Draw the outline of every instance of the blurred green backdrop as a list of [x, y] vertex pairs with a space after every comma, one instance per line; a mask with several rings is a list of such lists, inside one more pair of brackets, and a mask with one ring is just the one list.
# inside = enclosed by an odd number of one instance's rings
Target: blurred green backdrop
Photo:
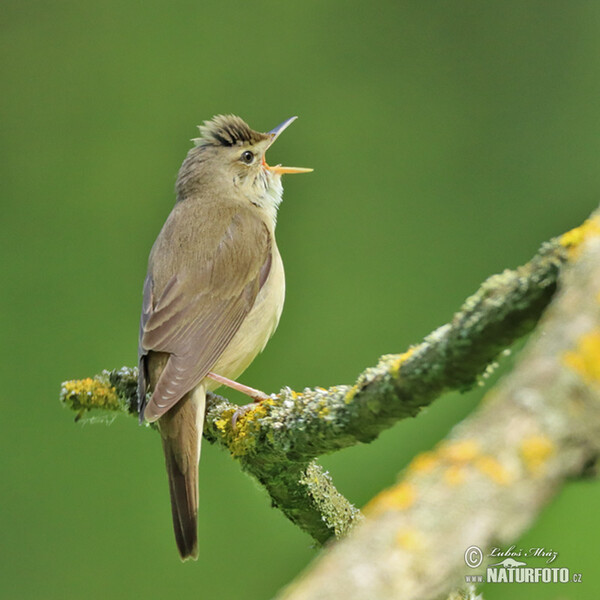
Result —
[[[121, 417], [111, 425], [76, 425], [57, 400], [60, 381], [135, 362], [141, 290], [149, 249], [172, 205], [174, 177], [200, 122], [217, 113], [236, 112], [257, 129], [268, 130], [292, 114], [301, 116], [272, 149], [271, 161], [315, 167], [313, 175], [287, 179], [277, 236], [287, 271], [287, 302], [277, 335], [242, 379], [266, 391], [349, 382], [382, 353], [401, 351], [444, 322], [487, 275], [528, 260], [542, 241], [580, 223], [598, 203], [600, 186], [600, 4], [596, 2], [268, 2], [4, 1], [0, 11], [2, 168], [1, 268], [2, 484], [0, 594], [7, 598], [182, 598], [269, 599], [316, 555], [310, 540], [270, 507], [265, 493], [224, 453], [205, 444], [201, 465], [200, 560], [192, 564], [180, 564], [172, 536], [166, 479], [158, 436]], [[360, 506], [390, 482], [415, 453], [430, 447], [479, 402], [482, 389], [444, 398], [415, 420], [399, 424], [375, 442], [323, 459], [341, 490]], [[520, 543], [556, 549], [561, 565], [583, 574], [582, 585], [486, 587], [485, 598], [596, 598], [599, 586], [595, 546], [599, 485], [579, 482], [569, 485]]]

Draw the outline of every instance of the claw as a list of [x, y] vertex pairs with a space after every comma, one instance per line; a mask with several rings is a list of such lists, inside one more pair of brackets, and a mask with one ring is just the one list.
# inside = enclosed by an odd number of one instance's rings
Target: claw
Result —
[[231, 419], [231, 423], [233, 431], [237, 430], [236, 429], [236, 424], [239, 418], [243, 416], [248, 412], [254, 409], [255, 405], [265, 400], [270, 399], [270, 396], [258, 390], [253, 390], [253, 392], [250, 396], [254, 402], [244, 405], [238, 407], [233, 414]]
[[[248, 412], [253, 409], [256, 405], [255, 403], [252, 403], [240, 406], [236, 409], [231, 418], [231, 423], [233, 431], [236, 431], [236, 426], [238, 419], [245, 415]], [[260, 401], [255, 400], [256, 403]]]

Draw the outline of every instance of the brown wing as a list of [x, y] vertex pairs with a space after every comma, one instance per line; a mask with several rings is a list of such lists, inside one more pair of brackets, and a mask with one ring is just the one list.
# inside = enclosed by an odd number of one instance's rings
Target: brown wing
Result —
[[[227, 212], [210, 207], [203, 210], [202, 219], [220, 225], [207, 233], [202, 241], [197, 238], [203, 234], [203, 224], [183, 210], [173, 211], [153, 248], [149, 263], [149, 269], [144, 288], [144, 302], [141, 319], [139, 348], [140, 362], [139, 396], [141, 417], [153, 422], [167, 411], [204, 378], [226, 348], [255, 302], [257, 295], [269, 272], [272, 254], [270, 236], [266, 225], [252, 212]], [[149, 403], [145, 406], [147, 379], [147, 361], [149, 352], [167, 353], [169, 357], [165, 367], [157, 381], [150, 382], [153, 392]], [[187, 251], [182, 249], [182, 244], [186, 244]]]

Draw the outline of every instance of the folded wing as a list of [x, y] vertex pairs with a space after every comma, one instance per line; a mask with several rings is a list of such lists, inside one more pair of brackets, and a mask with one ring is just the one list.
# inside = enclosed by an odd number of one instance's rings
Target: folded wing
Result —
[[[153, 422], [165, 413], [204, 378], [221, 355], [250, 311], [270, 271], [272, 251], [269, 232], [265, 224], [251, 214], [243, 214], [233, 213], [225, 223], [226, 229], [216, 233], [213, 240], [205, 239], [201, 251], [190, 260], [169, 265], [169, 250], [182, 242], [177, 237], [178, 228], [167, 221], [154, 247], [145, 284], [139, 343], [139, 378], [140, 418]], [[166, 365], [156, 382], [152, 382], [153, 389], [149, 403], [146, 398], [148, 382], [148, 360], [152, 352], [161, 352], [169, 355]], [[162, 253], [160, 267], [156, 267], [156, 252]], [[183, 242], [193, 243], [189, 236]]]

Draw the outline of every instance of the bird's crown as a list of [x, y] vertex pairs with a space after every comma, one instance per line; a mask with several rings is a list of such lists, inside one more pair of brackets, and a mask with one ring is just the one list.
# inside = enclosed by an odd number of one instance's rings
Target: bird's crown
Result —
[[252, 130], [240, 117], [233, 115], [217, 115], [199, 127], [201, 138], [192, 139], [196, 146], [221, 146], [230, 147], [235, 145], [254, 144], [262, 140], [267, 140], [269, 135]]

